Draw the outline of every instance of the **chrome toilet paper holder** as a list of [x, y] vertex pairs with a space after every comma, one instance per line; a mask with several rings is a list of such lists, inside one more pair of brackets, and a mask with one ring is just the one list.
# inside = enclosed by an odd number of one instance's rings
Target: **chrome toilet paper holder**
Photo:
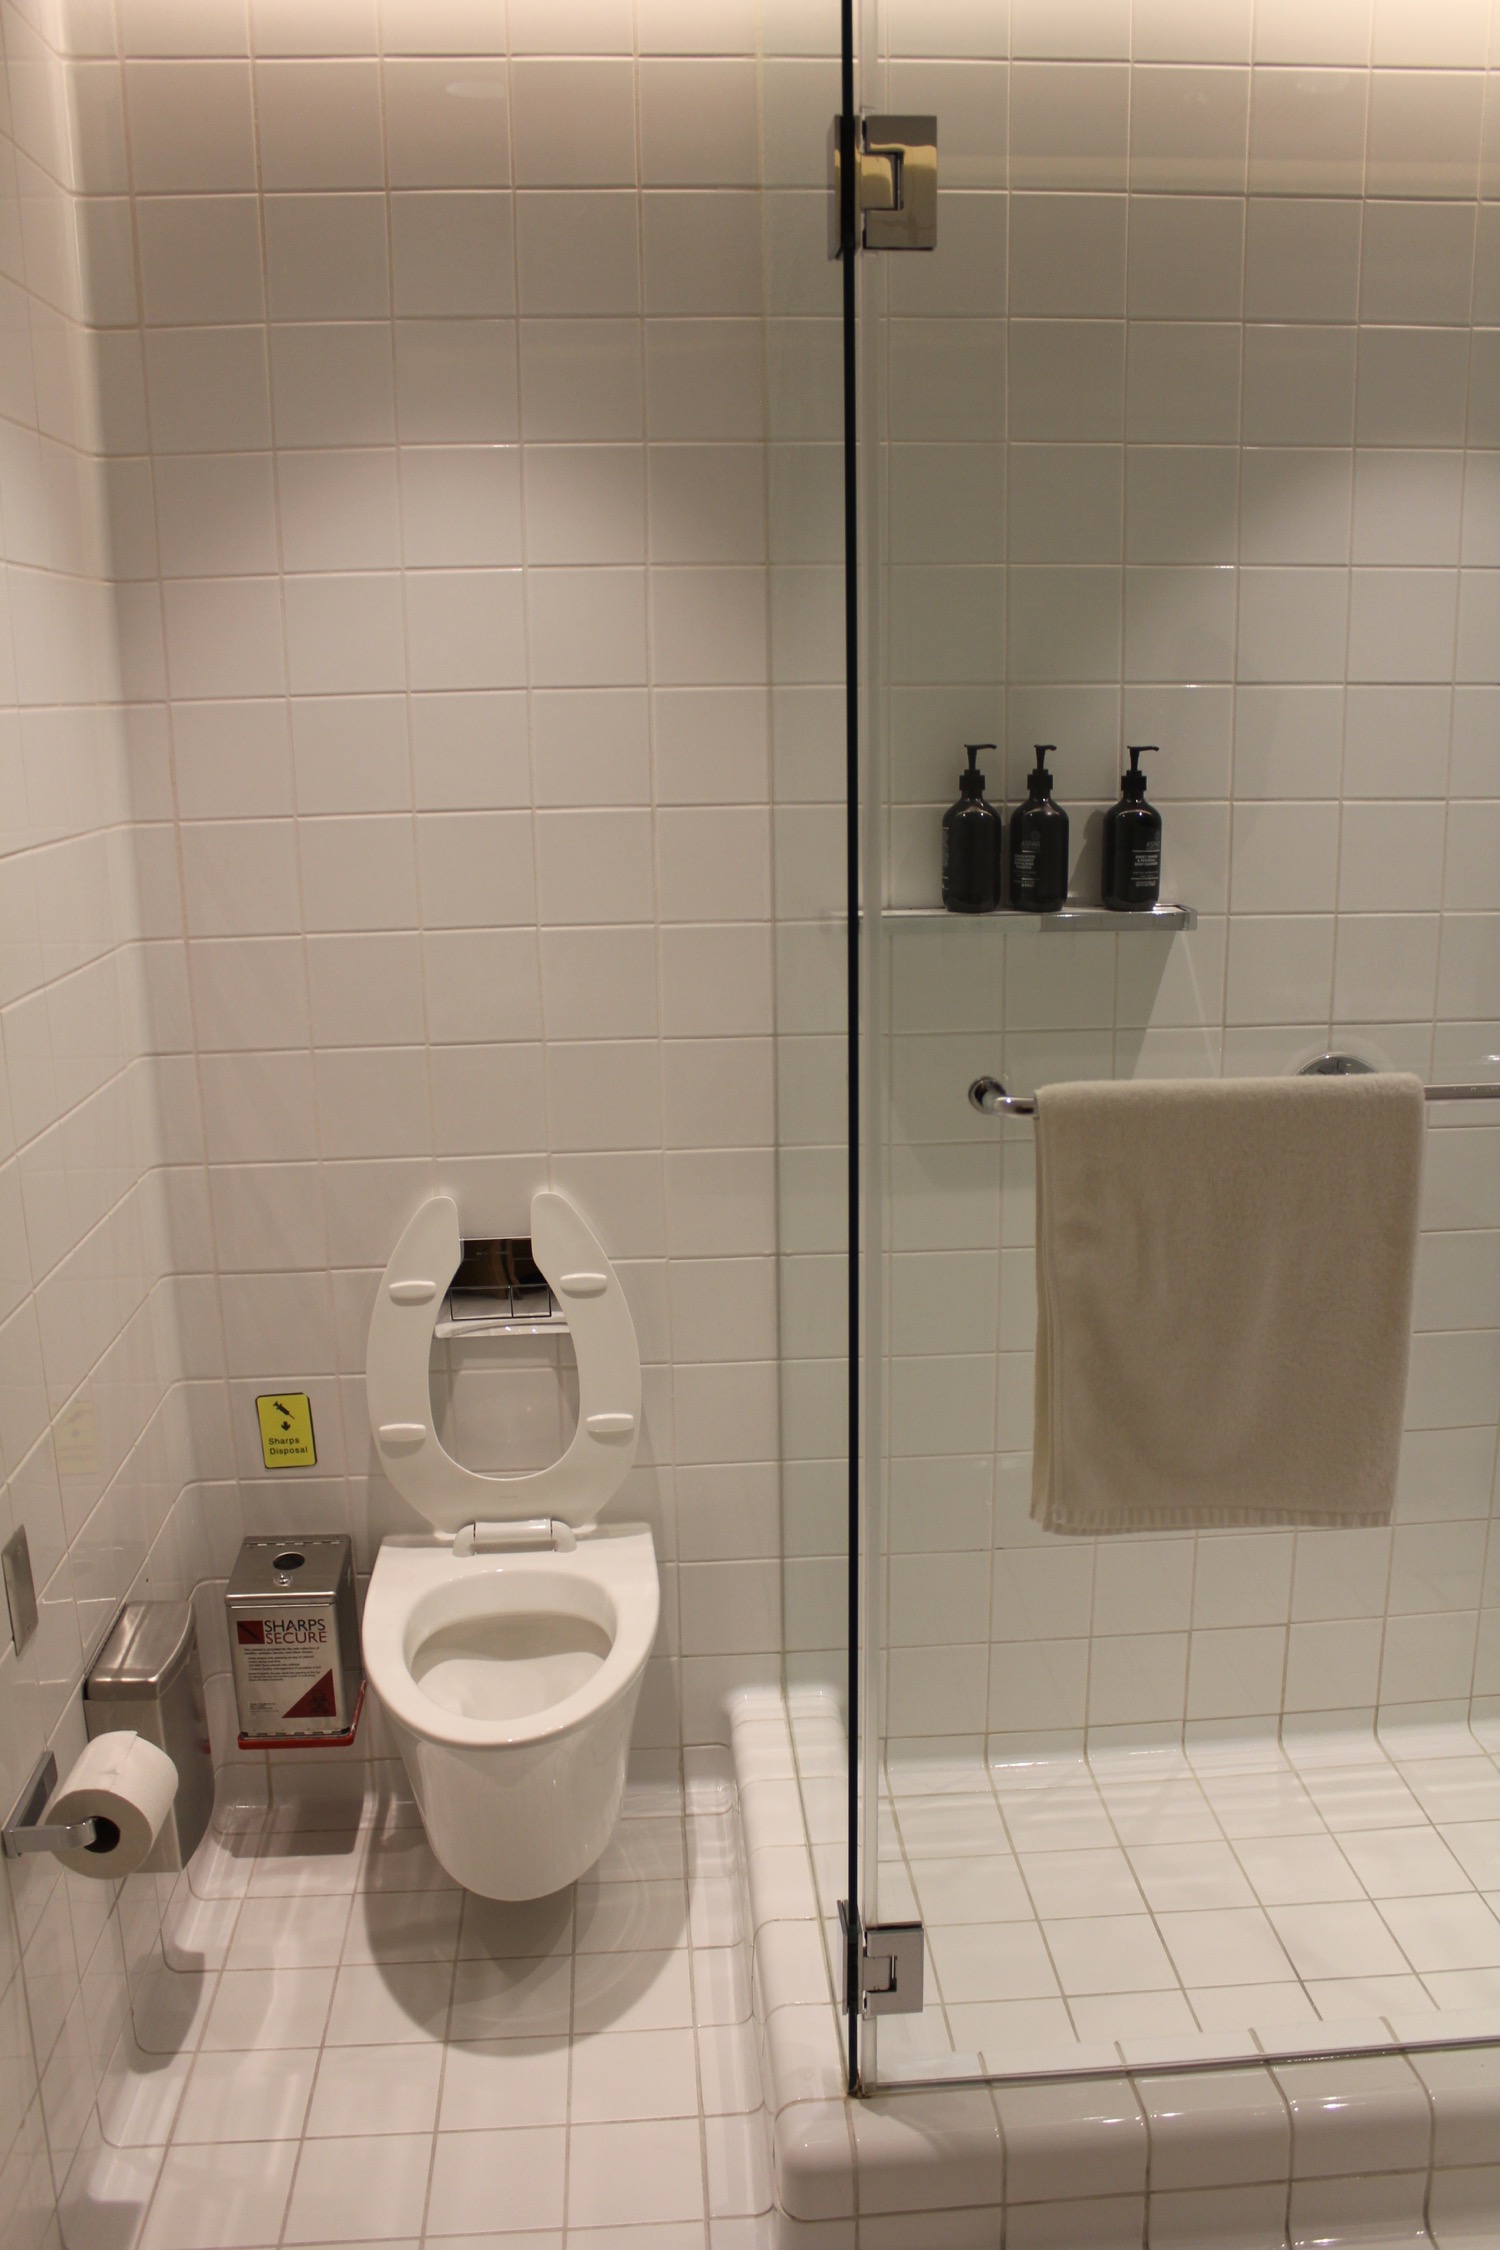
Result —
[[108, 1851], [119, 1841], [114, 1821], [94, 1816], [66, 1824], [42, 1824], [39, 1818], [57, 1786], [57, 1763], [50, 1749], [39, 1758], [25, 1788], [0, 1831], [0, 1846], [6, 1859], [16, 1859], [30, 1854], [82, 1849]]

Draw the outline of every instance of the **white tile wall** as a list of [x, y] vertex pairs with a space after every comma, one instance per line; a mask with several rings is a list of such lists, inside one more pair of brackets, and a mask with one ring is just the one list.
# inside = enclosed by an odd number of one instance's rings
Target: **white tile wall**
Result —
[[[0, 7], [0, 276], [6, 341], [0, 356], [0, 508], [4, 521], [4, 620], [0, 635], [0, 743], [6, 807], [0, 841], [0, 1034], [5, 1088], [0, 1120], [0, 1540], [24, 1524], [42, 1607], [37, 1637], [18, 1655], [5, 1619], [0, 1652], [0, 1793], [7, 1809], [49, 1740], [66, 1767], [83, 1743], [77, 1690], [85, 1657], [128, 1591], [184, 1592], [205, 1560], [179, 1496], [193, 1475], [177, 1328], [191, 1294], [175, 1275], [193, 1264], [164, 1185], [154, 1054], [173, 1059], [188, 1044], [182, 981], [156, 958], [154, 910], [138, 899], [132, 824], [164, 803], [165, 772], [154, 731], [123, 712], [109, 591], [112, 553], [79, 264], [119, 256], [118, 207], [95, 205], [96, 226], [75, 236], [73, 195], [87, 168], [71, 133], [60, 9]], [[51, 1862], [27, 1861], [0, 1878], [0, 2231], [21, 2250], [55, 2243], [54, 2201], [79, 2150], [99, 2143], [98, 2111], [129, 2024], [129, 1989], [159, 1952], [156, 1883], [66, 1885]], [[241, 285], [229, 200], [225, 234], [208, 243], [188, 207], [172, 256], [185, 281], [217, 261], [224, 290]], [[139, 485], [116, 485], [122, 543], [135, 539]], [[129, 305], [118, 273], [100, 276], [107, 296]]]
[[[0, 1764], [11, 1779], [71, 1701], [89, 1631], [131, 1585], [213, 1587], [246, 1523], [350, 1527], [366, 1562], [397, 1506], [369, 1472], [361, 1380], [369, 1286], [414, 1202], [446, 1185], [474, 1231], [523, 1231], [532, 1189], [551, 1178], [585, 1206], [625, 1272], [647, 1365], [647, 1443], [622, 1506], [655, 1524], [666, 1592], [663, 1644], [638, 1731], [647, 1748], [719, 1735], [726, 1688], [775, 1673], [779, 1644], [772, 759], [765, 436], [771, 394], [825, 438], [835, 359], [764, 322], [758, 36], [792, 97], [829, 50], [804, 8], [568, 6], [469, 7], [463, 0], [29, 1], [0, 9], [10, 107], [0, 147], [8, 349], [0, 358], [0, 480], [11, 619], [0, 682], [12, 807], [0, 843], [6, 941], [0, 1012], [8, 1094], [0, 1177], [4, 1528], [24, 1517], [44, 1588], [43, 1633], [22, 1664], [0, 1657]], [[107, 1895], [30, 1870], [5, 1910], [0, 2228], [26, 2250], [54, 2243], [53, 2200], [100, 2140], [90, 2090], [107, 2079], [127, 1985], [161, 1967], [154, 1888]], [[546, 1359], [507, 1372], [456, 1362], [439, 1379], [448, 1428], [480, 1460], [545, 1458], [574, 1412], [567, 1367]], [[254, 1451], [253, 1394], [294, 1379], [312, 1393], [321, 1458], [312, 1476], [268, 1481]], [[228, 1737], [226, 1680], [212, 1664], [215, 1727]], [[778, 739], [807, 750], [808, 727], [790, 706]]]
[[1496, 116], [1500, 114], [1500, 18], [1487, 6], [1119, 4], [877, 10], [866, 106], [938, 111], [946, 194], [934, 257], [866, 263], [877, 588], [891, 631], [872, 659], [888, 806], [881, 888], [895, 904], [936, 901], [939, 828], [967, 739], [997, 738], [991, 795], [1015, 806], [1035, 740], [1055, 741], [1080, 894], [1097, 886], [1100, 822], [1129, 740], [1162, 743], [1150, 787], [1165, 816], [1165, 892], [1197, 905], [1198, 931], [1173, 941], [893, 926], [887, 942], [889, 1051], [887, 1724], [892, 1737], [990, 1735], [1011, 1746], [1307, 1724], [1490, 1708], [1500, 1690], [1491, 1519], [1500, 1374], [1493, 1293], [1495, 1128], [1479, 1110], [1433, 1118], [1407, 1445], [1394, 1534], [1249, 1542], [1235, 1537], [1057, 1548], [1029, 1524], [1032, 1158], [1029, 1129], [977, 1121], [963, 1095], [980, 1069], [1023, 1091], [1049, 1077], [1287, 1071], [1331, 1042], [1433, 1077], [1496, 1077], [1500, 928], [1481, 866], [1495, 819], [1500, 640], [1494, 617]]
[[[668, 1623], [639, 1734], [653, 1744], [717, 1735], [724, 1687], [773, 1665], [782, 1638], [767, 1511], [685, 1526], [723, 1468], [769, 1475], [777, 1458], [773, 998], [772, 654], [767, 604], [767, 330], [762, 275], [762, 106], [749, 10], [518, 7], [502, 9], [314, 4], [238, 11], [128, 10], [77, 66], [87, 98], [87, 223], [129, 243], [137, 286], [96, 289], [128, 658], [162, 778], [142, 856], [162, 977], [185, 995], [191, 1068], [169, 1084], [174, 1193], [196, 1220], [223, 1327], [223, 1377], [205, 1365], [200, 1469], [231, 1516], [279, 1521], [292, 1503], [252, 1459], [250, 1399], [272, 1381], [312, 1392], [321, 1462], [294, 1502], [355, 1531], [363, 1562], [403, 1511], [372, 1467], [360, 1381], [368, 1293], [406, 1211], [437, 1186], [456, 1192], [469, 1232], [524, 1232], [531, 1191], [550, 1180], [578, 1198], [623, 1266], [647, 1364], [647, 1439], [619, 1507], [656, 1527]], [[539, 1460], [571, 1405], [547, 1363], [510, 1375], [452, 1374], [445, 1411], [478, 1458]], [[772, 12], [765, 48], [806, 47], [805, 10], [783, 40]]]

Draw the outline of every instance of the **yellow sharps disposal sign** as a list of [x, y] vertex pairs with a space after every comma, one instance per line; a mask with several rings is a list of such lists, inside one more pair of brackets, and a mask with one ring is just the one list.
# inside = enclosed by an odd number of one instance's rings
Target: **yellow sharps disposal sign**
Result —
[[302, 1393], [285, 1391], [256, 1398], [263, 1461], [268, 1470], [315, 1465], [317, 1459], [309, 1395]]

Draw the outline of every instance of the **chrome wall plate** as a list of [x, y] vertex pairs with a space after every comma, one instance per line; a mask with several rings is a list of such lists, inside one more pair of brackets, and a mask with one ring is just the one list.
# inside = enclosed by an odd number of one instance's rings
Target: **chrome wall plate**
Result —
[[0, 1553], [0, 1573], [3, 1579], [13, 1641], [18, 1654], [25, 1649], [38, 1627], [38, 1610], [25, 1525], [18, 1527]]

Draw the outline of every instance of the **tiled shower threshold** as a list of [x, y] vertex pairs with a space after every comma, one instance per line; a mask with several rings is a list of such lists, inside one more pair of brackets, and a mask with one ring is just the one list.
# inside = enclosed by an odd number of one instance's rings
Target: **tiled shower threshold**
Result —
[[904, 1764], [880, 1809], [880, 1915], [928, 1925], [928, 2003], [921, 2018], [883, 2018], [865, 2047], [866, 2098], [846, 2098], [834, 1997], [836, 1902], [843, 1885], [843, 1738], [830, 1701], [755, 1693], [735, 1704], [733, 1729], [754, 1948], [754, 1988], [784, 2241], [830, 2250], [967, 2250], [970, 2245], [1212, 2245], [1258, 2250], [1315, 2242], [1500, 2243], [1500, 2047], [1500, 1897], [1500, 1762], [1487, 1740], [1450, 1730], [1303, 1744], [1039, 1761], [1024, 1765]]

